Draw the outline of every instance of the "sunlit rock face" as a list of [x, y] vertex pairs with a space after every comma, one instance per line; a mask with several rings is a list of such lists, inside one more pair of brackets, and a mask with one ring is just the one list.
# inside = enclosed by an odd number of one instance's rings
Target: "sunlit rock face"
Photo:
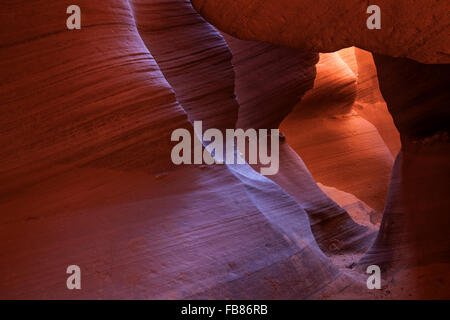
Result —
[[394, 157], [397, 155], [401, 147], [400, 137], [391, 115], [388, 110], [386, 102], [380, 92], [379, 87], [376, 67], [371, 53], [354, 47], [354, 53], [355, 59], [348, 61], [345, 56], [341, 57], [351, 66], [356, 62], [356, 66], [352, 66], [352, 70], [357, 67], [356, 76], [357, 74], [357, 90], [354, 108], [359, 115], [374, 125], [377, 129], [380, 135]]
[[[450, 63], [450, 57], [447, 19], [450, 6], [449, 2], [436, 0], [426, 2], [418, 0], [402, 0], [398, 1], [380, 0], [375, 2], [362, 0], [335, 1], [331, 0], [245, 0], [241, 1], [227, 0], [191, 0], [195, 7], [206, 19], [221, 30], [243, 39], [264, 41], [316, 52], [330, 52], [351, 46], [355, 46], [378, 53], [398, 57], [408, 57], [424, 63]], [[370, 30], [366, 27], [367, 9], [370, 4], [379, 5], [382, 13], [382, 27], [378, 30]]]
[[[447, 65], [426, 65], [410, 60], [377, 55], [357, 48], [337, 49], [353, 45], [392, 56], [406, 56], [421, 62], [447, 62], [448, 51], [441, 22], [433, 18], [447, 5], [440, 1], [404, 8], [404, 1], [382, 1], [384, 30], [355, 32], [366, 19], [366, 1], [350, 1], [338, 7], [332, 1], [193, 1], [199, 12], [186, 0], [107, 0], [100, 2], [81, 0], [82, 30], [68, 31], [64, 23], [67, 3], [10, 1], [0, 6], [0, 41], [0, 111], [0, 244], [0, 279], [0, 298], [175, 299], [300, 299], [359, 298], [380, 299], [450, 297], [448, 281], [449, 175]], [[200, 120], [205, 128], [281, 129], [279, 173], [266, 177], [260, 174], [260, 165], [173, 165], [171, 132], [182, 127], [193, 133], [192, 122]], [[65, 286], [67, 265], [79, 264], [83, 275], [83, 291], [69, 291]], [[365, 267], [369, 264], [381, 265], [383, 273], [383, 290], [367, 290]], [[419, 13], [424, 16], [417, 30], [405, 23]], [[288, 14], [267, 20], [269, 15], [283, 8]], [[389, 27], [393, 20], [393, 11], [399, 28]], [[223, 31], [249, 40], [239, 39]]]
[[287, 141], [304, 160], [316, 180], [326, 185], [332, 186], [355, 195], [381, 213], [383, 209], [393, 162], [393, 157], [380, 135], [378, 130], [368, 121], [359, 115], [356, 105], [356, 100], [358, 89], [357, 77], [337, 52], [329, 54], [322, 54], [317, 67], [317, 75], [313, 89], [309, 91], [293, 111], [282, 123], [280, 128], [287, 137]]

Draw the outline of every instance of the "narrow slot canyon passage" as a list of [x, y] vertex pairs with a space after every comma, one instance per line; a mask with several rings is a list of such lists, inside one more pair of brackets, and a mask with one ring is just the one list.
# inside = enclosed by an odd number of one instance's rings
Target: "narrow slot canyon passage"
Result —
[[[77, 1], [82, 17], [80, 30], [66, 30], [67, 1], [38, 1], [28, 4], [14, 0], [0, 6], [0, 52], [0, 259], [0, 299], [215, 299], [258, 300], [281, 299], [450, 299], [450, 189], [449, 104], [450, 62], [449, 27], [440, 16], [450, 8], [448, 3], [439, 1], [408, 7], [406, 1], [379, 0], [383, 13], [383, 28], [375, 31], [366, 30], [366, 1], [353, 0], [339, 6], [332, 1], [323, 1], [324, 9], [309, 0], [239, 0], [133, 0]], [[66, 268], [74, 264], [82, 270], [82, 290], [68, 290]], [[367, 286], [369, 265], [381, 268], [381, 289], [373, 290]], [[262, 174], [270, 165], [277, 169], [273, 174]], [[409, 26], [408, 19], [416, 19], [417, 25]], [[231, 134], [246, 133], [242, 140]], [[265, 147], [269, 164], [261, 154]], [[195, 130], [201, 122], [202, 132]]]

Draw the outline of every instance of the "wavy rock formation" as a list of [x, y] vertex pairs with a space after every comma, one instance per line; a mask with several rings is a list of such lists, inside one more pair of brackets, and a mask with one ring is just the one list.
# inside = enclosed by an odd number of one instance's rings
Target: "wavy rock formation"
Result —
[[[242, 39], [262, 41], [296, 48], [313, 52], [330, 52], [353, 46], [381, 54], [397, 57], [406, 57], [425, 63], [450, 63], [450, 40], [448, 32], [448, 12], [450, 12], [450, 2], [435, 0], [425, 2], [418, 0], [401, 0], [397, 1], [381, 0], [374, 2], [362, 0], [349, 0], [344, 3], [330, 0], [247, 0], [243, 1], [225, 0], [192, 0], [195, 7], [206, 19], [221, 30]], [[367, 9], [370, 4], [378, 5], [381, 10], [381, 30], [369, 30], [365, 24], [368, 18]]]
[[[381, 1], [389, 42], [385, 32], [350, 34], [349, 7], [364, 8], [367, 2], [355, 1], [339, 8], [323, 0], [327, 14], [337, 14], [332, 27], [298, 17], [320, 15], [323, 11], [301, 11], [310, 1], [282, 2], [284, 8], [300, 14], [295, 20], [290, 16], [264, 21], [267, 12], [281, 9], [278, 1], [193, 1], [206, 18], [242, 37], [273, 42], [245, 41], [219, 32], [194, 9], [189, 0], [107, 0], [100, 2], [78, 0], [82, 13], [82, 30], [67, 31], [65, 24], [67, 3], [40, 0], [29, 4], [12, 0], [0, 5], [0, 45], [0, 111], [0, 262], [0, 299], [275, 299], [348, 298], [449, 297], [445, 274], [448, 264], [448, 175], [448, 92], [448, 68], [375, 55], [376, 69], [370, 53], [355, 48], [321, 55], [309, 51], [330, 51], [352, 44], [396, 56], [408, 56], [424, 62], [446, 62], [449, 43], [435, 40], [445, 33], [443, 22], [432, 18], [423, 21], [434, 33], [417, 34], [406, 25], [406, 16], [415, 17], [417, 7], [401, 13], [404, 3]], [[203, 120], [205, 128], [281, 128], [286, 135], [280, 137], [280, 170], [275, 176], [265, 177], [259, 173], [259, 165], [173, 165], [171, 158], [173, 130], [185, 127], [193, 136], [192, 121]], [[367, 276], [358, 268], [369, 263], [377, 263], [397, 278], [384, 278], [382, 291], [368, 292], [366, 285]], [[66, 290], [67, 266], [75, 264], [81, 266], [83, 290]], [[401, 145], [394, 121], [400, 132], [402, 148], [394, 167], [380, 232], [376, 228], [382, 210], [393, 160]], [[433, 0], [421, 13], [431, 17], [447, 5]], [[231, 30], [215, 9], [224, 7], [223, 15], [233, 18]], [[401, 28], [389, 28], [395, 8]], [[305, 26], [300, 35], [292, 26]], [[302, 51], [278, 45], [301, 47]], [[357, 268], [357, 262], [370, 246]]]
[[168, 81], [174, 90], [178, 100], [183, 106], [192, 121], [202, 120], [205, 128], [234, 128], [237, 120], [239, 106], [234, 98], [234, 72], [231, 63], [231, 54], [224, 40], [216, 29], [207, 23], [192, 7], [189, 1], [162, 1], [132, 0], [131, 3], [139, 32], [144, 42], [151, 52]]
[[[171, 166], [169, 145], [171, 129], [189, 126], [183, 108], [176, 103], [173, 92], [138, 35], [127, 1], [110, 1], [104, 8], [86, 1], [78, 3], [84, 7], [83, 30], [69, 32], [64, 24], [66, 7], [63, 3], [44, 4], [37, 2], [32, 6], [24, 8], [22, 2], [12, 2], [3, 5], [2, 12], [23, 12], [15, 15], [2, 14], [2, 25], [11, 32], [1, 33], [1, 103], [3, 115], [0, 120], [1, 130], [0, 142], [2, 146], [0, 160], [2, 171], [0, 189], [3, 195], [8, 191], [46, 178], [75, 166], [105, 166], [124, 169], [139, 169], [155, 172], [164, 171]], [[32, 17], [35, 24], [30, 27], [28, 22]]]
[[[406, 59], [398, 59], [377, 55], [376, 62], [381, 91], [388, 104], [388, 108], [401, 135], [402, 147], [394, 168], [380, 232], [374, 245], [361, 262], [362, 266], [373, 263], [381, 265], [389, 271], [407, 274], [427, 274], [427, 269], [434, 272], [447, 263], [450, 245], [444, 235], [449, 228], [448, 204], [443, 193], [448, 191], [448, 114], [447, 101], [448, 65], [426, 65]], [[374, 68], [366, 55], [357, 49], [353, 58], [345, 52], [329, 54], [335, 61], [331, 63], [324, 62], [326, 55], [321, 55], [315, 86], [280, 126], [294, 149], [304, 158], [316, 179], [357, 195], [379, 210], [383, 204], [383, 196], [386, 191], [386, 180], [392, 164], [392, 155], [397, 155], [400, 146], [398, 134], [392, 125], [390, 117], [386, 117], [385, 108], [369, 75], [374, 73]], [[320, 6], [307, 1], [278, 2], [193, 0], [194, 5], [202, 15], [221, 30], [241, 38], [291, 46], [302, 50], [331, 51], [352, 45], [395, 57], [406, 57], [427, 63], [449, 63], [449, 36], [445, 16], [449, 11], [449, 4], [437, 1], [425, 4], [401, 1], [376, 3], [383, 9], [383, 28], [374, 32], [355, 24], [362, 23], [367, 3], [362, 1], [348, 1], [345, 5], [323, 1]], [[349, 153], [343, 150], [359, 146], [352, 157], [361, 158], [362, 162], [349, 161], [349, 169], [345, 174], [345, 166], [338, 165], [335, 170], [330, 170], [330, 161], [321, 167], [324, 175], [320, 176], [320, 156], [333, 150], [333, 142], [339, 156]], [[320, 71], [331, 64], [335, 67], [328, 72], [331, 81], [349, 80], [348, 84], [339, 82], [326, 94], [321, 92], [321, 82], [326, 82], [326, 72]], [[430, 296], [435, 280], [426, 285], [422, 282], [409, 285], [409, 289], [419, 287], [419, 297], [425, 292]], [[354, 77], [332, 77], [342, 64], [338, 59], [344, 60]], [[366, 174], [378, 166], [381, 170], [369, 179], [351, 188], [352, 179], [368, 178]], [[359, 122], [360, 126], [348, 123], [340, 129], [334, 120]], [[367, 160], [372, 161], [360, 174], [354, 174]], [[333, 141], [329, 137], [344, 141], [346, 136], [354, 142], [345, 143]], [[443, 290], [431, 296], [448, 296], [448, 290]], [[379, 183], [378, 192], [369, 192], [374, 183]], [[344, 174], [339, 178], [331, 179], [333, 171]], [[325, 146], [320, 150], [307, 150], [320, 147], [321, 135]], [[366, 124], [367, 129], [361, 128], [362, 118], [369, 120]], [[368, 94], [365, 86], [371, 82], [372, 91]], [[308, 19], [312, 16], [321, 16], [318, 22]], [[404, 266], [412, 268], [410, 273], [401, 271]], [[339, 137], [339, 133], [350, 129], [349, 134]], [[354, 19], [356, 11], [361, 13], [361, 19]], [[364, 144], [361, 134], [370, 137]], [[309, 127], [306, 118], [315, 119]], [[365, 79], [358, 74], [365, 69]], [[443, 278], [448, 282], [448, 271]], [[428, 272], [427, 279], [432, 278]]]
[[316, 180], [326, 185], [335, 187], [343, 191], [353, 194], [381, 213], [383, 209], [393, 162], [392, 155], [375, 127], [358, 114], [354, 108], [356, 101], [358, 83], [356, 76], [349, 67], [340, 57], [338, 53], [330, 54], [322, 54], [317, 67], [317, 75], [313, 89], [309, 91], [293, 111], [283, 122], [280, 128], [286, 136], [287, 141], [302, 158]]
[[[233, 54], [233, 63], [236, 74], [236, 93], [240, 108], [237, 126], [245, 129], [250, 128], [278, 128], [281, 122], [292, 110], [306, 92], [313, 86], [316, 70], [317, 54], [306, 53], [287, 48], [264, 43], [239, 40], [228, 35], [224, 35]], [[328, 197], [316, 184], [308, 169], [300, 158], [285, 141], [280, 141], [280, 169], [278, 174], [269, 177], [290, 194], [308, 213], [313, 233], [321, 249], [326, 253], [335, 254], [342, 252], [363, 251], [368, 248], [374, 235], [372, 230], [362, 227], [355, 223], [344, 210]], [[303, 122], [296, 123], [302, 127]], [[257, 165], [256, 170], [261, 166]]]
[[[189, 101], [188, 93], [172, 91], [181, 86], [173, 72], [175, 65], [160, 63], [165, 68], [160, 69], [140, 38], [134, 23], [134, 15], [126, 0], [114, 0], [105, 5], [86, 1], [79, 2], [86, 17], [82, 30], [68, 32], [59, 22], [66, 9], [60, 4], [44, 7], [37, 4], [21, 19], [11, 18], [4, 23], [13, 23], [13, 30], [22, 30], [2, 39], [2, 128], [2, 176], [0, 239], [2, 244], [1, 260], [9, 263], [0, 265], [0, 297], [7, 298], [307, 298], [316, 295], [341, 275], [319, 248], [311, 231], [307, 215], [301, 206], [281, 188], [247, 166], [186, 167], [174, 168], [170, 161], [170, 134], [174, 128], [192, 127], [176, 97], [191, 102], [193, 107], [186, 109], [191, 119], [212, 114], [213, 109], [204, 112], [198, 106], [207, 107], [204, 99]], [[72, 264], [78, 264], [83, 270], [83, 291], [67, 291], [65, 269]], [[233, 87], [232, 77], [228, 83], [218, 81], [206, 89], [203, 82], [196, 83], [200, 92], [213, 101], [218, 98], [216, 91]], [[42, 11], [43, 18], [34, 30], [26, 30], [26, 23], [32, 15]], [[180, 13], [187, 23], [197, 15], [180, 0]], [[225, 58], [221, 64], [212, 64], [211, 68], [230, 74], [229, 61]], [[217, 32], [206, 24], [203, 33], [225, 44]], [[143, 17], [148, 7], [134, 4], [133, 9], [137, 16]], [[219, 123], [224, 109], [217, 108], [217, 118], [211, 117], [211, 123]], [[227, 107], [237, 105], [228, 91]], [[225, 57], [232, 57], [223, 44], [219, 51]], [[167, 72], [175, 87], [170, 86], [161, 70]], [[169, 30], [171, 21], [165, 20]], [[197, 33], [192, 31], [193, 42]]]
[[302, 98], [305, 93], [313, 87], [316, 71], [315, 66], [318, 60], [318, 53], [302, 52], [289, 48], [277, 46], [261, 42], [240, 40], [223, 33], [223, 35], [233, 55], [232, 63], [235, 71], [235, 91], [239, 106], [239, 114], [236, 127], [245, 129], [252, 128], [265, 128], [269, 129], [278, 128], [283, 119], [291, 112], [293, 108]]

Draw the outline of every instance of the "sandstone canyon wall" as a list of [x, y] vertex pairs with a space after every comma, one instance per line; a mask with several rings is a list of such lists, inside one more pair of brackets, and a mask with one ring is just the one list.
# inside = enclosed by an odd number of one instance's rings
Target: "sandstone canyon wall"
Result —
[[[340, 6], [331, 1], [287, 1], [139, 0], [78, 1], [82, 14], [82, 30], [67, 31], [65, 23], [68, 1], [8, 1], [0, 4], [0, 112], [0, 299], [351, 299], [450, 298], [450, 245], [447, 233], [450, 228], [448, 123], [449, 46], [447, 20], [439, 18], [448, 13], [448, 2], [434, 1], [430, 4], [380, 1], [386, 13], [382, 31], [370, 34], [355, 25], [365, 16], [366, 1], [351, 0]], [[205, 129], [280, 129], [279, 172], [271, 177], [260, 175], [262, 164], [174, 165], [171, 159], [173, 130], [184, 128], [194, 135], [193, 122], [201, 120]], [[67, 291], [65, 269], [74, 263], [83, 269], [83, 291]], [[365, 266], [378, 264], [383, 270], [383, 290], [367, 290]], [[419, 23], [412, 28], [408, 23], [411, 19]]]

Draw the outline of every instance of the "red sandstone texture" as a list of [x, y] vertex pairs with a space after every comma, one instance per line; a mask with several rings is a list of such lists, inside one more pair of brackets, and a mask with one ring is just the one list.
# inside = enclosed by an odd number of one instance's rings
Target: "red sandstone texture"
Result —
[[[448, 26], [442, 17], [449, 11], [447, 2], [434, 1], [430, 4], [378, 1], [383, 10], [383, 29], [370, 34], [358, 25], [365, 24], [367, 1], [348, 1], [345, 5], [327, 1], [193, 1], [199, 12], [187, 0], [111, 0], [99, 2], [79, 0], [83, 19], [81, 30], [67, 31], [65, 24], [67, 1], [6, 2], [0, 9], [0, 56], [0, 131], [0, 298], [7, 299], [109, 299], [352, 299], [449, 298], [449, 204], [448, 85]], [[280, 171], [266, 178], [259, 173], [260, 165], [172, 165], [170, 134], [179, 127], [191, 130], [194, 120], [203, 120], [205, 128], [280, 128]], [[383, 290], [367, 290], [365, 268], [369, 264], [382, 266]], [[73, 264], [82, 267], [82, 291], [66, 289], [66, 267]], [[326, 54], [352, 44], [384, 55], [374, 54], [354, 47]], [[223, 32], [252, 40], [241, 40]]]
[[[450, 5], [449, 1], [431, 0], [427, 1], [415, 0], [380, 0], [376, 1], [356, 0], [337, 1], [329, 0], [246, 0], [242, 1], [228, 0], [191, 0], [195, 7], [207, 20], [220, 29], [232, 35], [243, 39], [263, 41], [315, 52], [329, 52], [352, 46], [356, 46], [380, 54], [414, 59], [423, 63], [450, 63], [449, 15]], [[380, 6], [382, 17], [381, 30], [370, 30], [365, 26], [369, 16], [366, 9], [371, 5]]]

